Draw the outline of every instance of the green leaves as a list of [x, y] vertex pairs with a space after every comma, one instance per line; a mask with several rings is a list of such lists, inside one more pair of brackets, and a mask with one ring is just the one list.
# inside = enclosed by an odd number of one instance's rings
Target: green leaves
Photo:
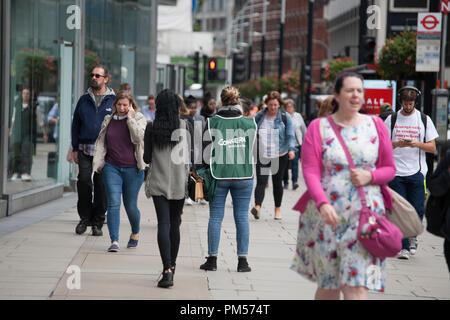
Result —
[[334, 83], [336, 79], [336, 78], [344, 69], [356, 66], [358, 64], [349, 57], [342, 57], [331, 60], [329, 63], [325, 68], [324, 77], [323, 75], [324, 79], [327, 83]]
[[377, 71], [380, 76], [384, 79], [391, 80], [410, 79], [419, 77], [419, 74], [415, 72], [416, 62], [416, 32], [410, 31], [404, 31], [397, 36], [386, 40], [385, 46], [382, 48], [376, 61]]

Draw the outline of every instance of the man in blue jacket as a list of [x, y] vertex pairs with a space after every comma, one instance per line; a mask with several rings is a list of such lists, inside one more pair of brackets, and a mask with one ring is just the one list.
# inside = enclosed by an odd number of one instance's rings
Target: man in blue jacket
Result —
[[[77, 209], [81, 220], [75, 230], [77, 234], [83, 234], [90, 224], [92, 227], [92, 236], [103, 236], [102, 229], [105, 218], [105, 213], [107, 208], [105, 191], [101, 175], [95, 172], [92, 180], [92, 166], [95, 142], [99, 134], [102, 122], [105, 116], [112, 113], [112, 106], [115, 99], [115, 92], [107, 86], [111, 75], [105, 66], [99, 65], [95, 67], [90, 75], [90, 87], [84, 95], [79, 99], [74, 112], [72, 126], [72, 137], [73, 159], [78, 166], [79, 170], [77, 185], [78, 197]], [[94, 192], [92, 200], [92, 189]]]

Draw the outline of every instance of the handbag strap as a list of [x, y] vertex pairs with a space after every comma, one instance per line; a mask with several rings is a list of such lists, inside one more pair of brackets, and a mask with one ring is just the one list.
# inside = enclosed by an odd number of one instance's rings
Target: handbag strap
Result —
[[[335, 122], [330, 115], [327, 118], [334, 132], [344, 151], [348, 161], [350, 168], [354, 169], [356, 167], [351, 156], [347, 146], [346, 145], [339, 131]], [[362, 186], [358, 187], [357, 188], [361, 201], [363, 207], [367, 207], [367, 204], [364, 192]]]

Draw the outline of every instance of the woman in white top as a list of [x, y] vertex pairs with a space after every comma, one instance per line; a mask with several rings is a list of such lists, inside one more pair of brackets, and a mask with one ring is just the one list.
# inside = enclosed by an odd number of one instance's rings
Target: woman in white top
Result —
[[295, 158], [289, 161], [290, 165], [286, 168], [284, 176], [284, 188], [288, 190], [289, 180], [289, 167], [291, 167], [291, 177], [293, 188], [295, 191], [299, 186], [297, 182], [298, 180], [298, 168], [303, 137], [306, 132], [306, 125], [301, 114], [295, 111], [295, 102], [291, 99], [286, 99], [285, 102], [285, 109], [290, 115], [293, 123], [295, 136]]

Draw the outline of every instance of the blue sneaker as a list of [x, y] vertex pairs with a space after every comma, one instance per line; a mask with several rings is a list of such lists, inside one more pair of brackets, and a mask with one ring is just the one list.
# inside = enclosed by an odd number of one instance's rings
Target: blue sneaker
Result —
[[108, 248], [108, 252], [116, 252], [120, 251], [120, 249], [118, 245], [114, 244], [113, 244]]
[[138, 240], [135, 240], [130, 238], [128, 244], [127, 243], [127, 248], [136, 248], [138, 244]]

